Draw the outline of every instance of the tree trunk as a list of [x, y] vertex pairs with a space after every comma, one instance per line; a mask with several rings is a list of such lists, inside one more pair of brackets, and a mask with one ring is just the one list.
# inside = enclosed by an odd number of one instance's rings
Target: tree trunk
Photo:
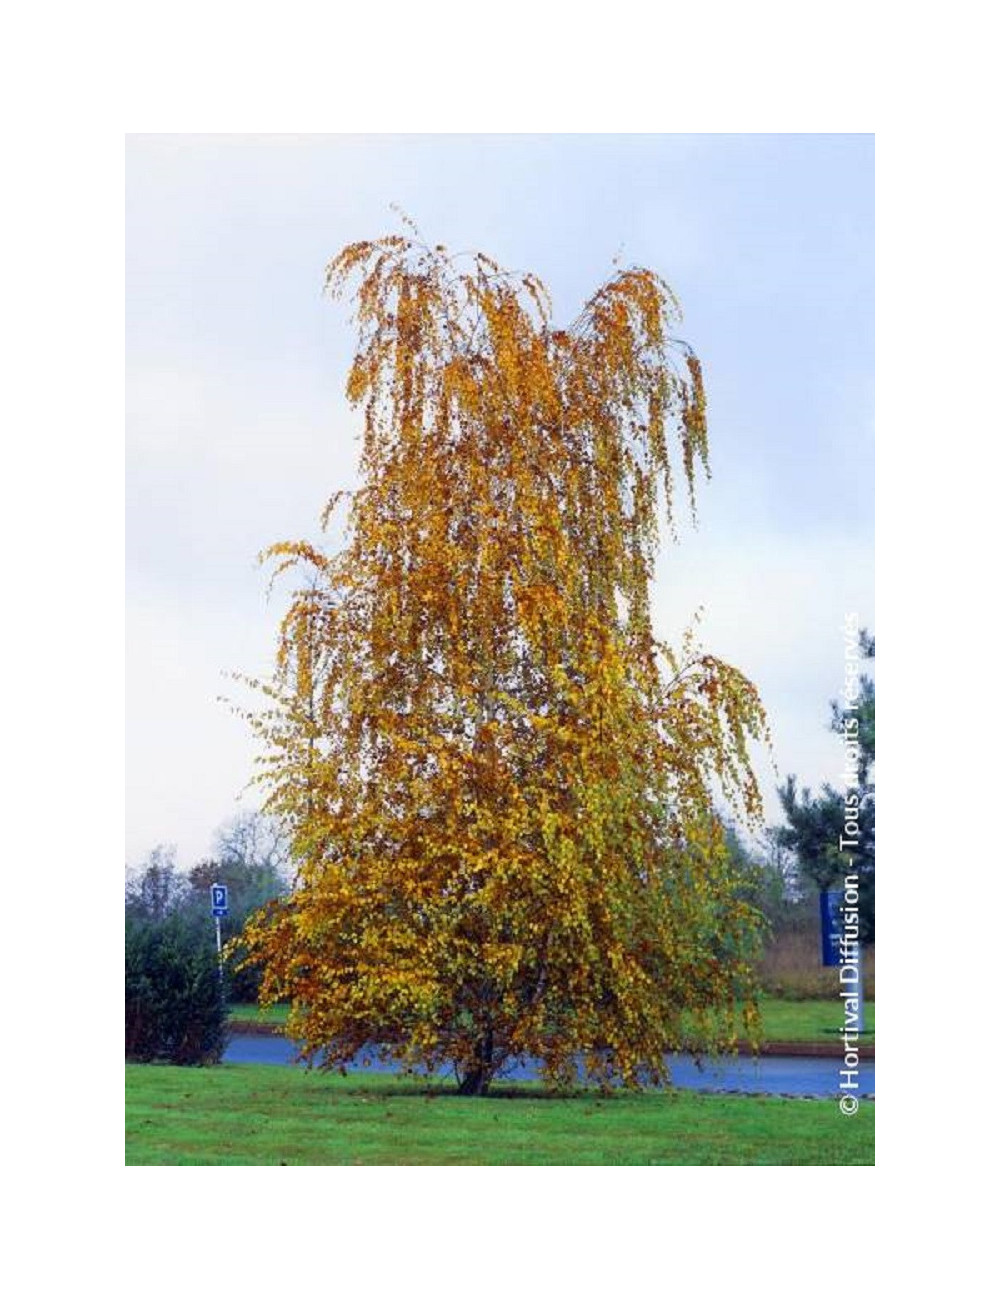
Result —
[[459, 1096], [481, 1096], [485, 1094], [489, 1086], [490, 1080], [482, 1066], [476, 1066], [461, 1078], [458, 1089]]
[[475, 1063], [471, 1069], [461, 1077], [458, 1089], [459, 1095], [468, 1096], [480, 1096], [486, 1094], [494, 1073], [493, 1056], [494, 1044], [492, 1027], [488, 1027], [476, 1046]]

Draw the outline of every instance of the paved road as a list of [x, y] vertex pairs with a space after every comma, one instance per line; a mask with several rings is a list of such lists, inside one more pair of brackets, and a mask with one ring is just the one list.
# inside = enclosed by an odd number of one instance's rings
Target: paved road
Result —
[[[835, 1058], [783, 1057], [739, 1057], [707, 1062], [701, 1070], [690, 1057], [678, 1055], [669, 1058], [673, 1081], [679, 1087], [704, 1091], [778, 1094], [789, 1096], [828, 1096], [837, 1093], [842, 1062]], [[222, 1059], [228, 1063], [291, 1065], [294, 1061], [294, 1046], [281, 1036], [252, 1035], [235, 1035]], [[860, 1094], [874, 1096], [874, 1062], [861, 1062], [859, 1074]], [[537, 1069], [529, 1063], [514, 1068], [504, 1076], [506, 1080], [527, 1080], [537, 1077]], [[363, 1067], [372, 1071], [392, 1070], [394, 1066], [375, 1060]]]

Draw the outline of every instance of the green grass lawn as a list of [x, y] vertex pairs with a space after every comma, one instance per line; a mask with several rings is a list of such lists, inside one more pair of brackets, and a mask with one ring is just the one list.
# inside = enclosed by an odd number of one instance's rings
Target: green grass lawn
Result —
[[270, 1066], [233, 1065], [202, 1069], [126, 1064], [126, 1163], [172, 1165], [322, 1165], [326, 1164], [431, 1165], [645, 1165], [874, 1164], [874, 1103], [864, 1101], [855, 1117], [841, 1116], [835, 1099], [821, 1101], [712, 1096], [684, 1091], [602, 1096], [596, 1090], [553, 1098], [536, 1085], [519, 1085], [482, 1098], [462, 1098], [439, 1086], [382, 1075], [323, 1075]]
[[[764, 996], [760, 1002], [764, 1041], [836, 1043], [838, 1033], [843, 1028], [843, 1014], [841, 1002], [833, 999], [795, 1001]], [[874, 1031], [875, 1001], [865, 1000], [865, 1031]], [[866, 1032], [861, 1040], [865, 1044], [874, 1044], [874, 1032]]]
[[289, 1009], [287, 1005], [281, 1004], [264, 1008], [252, 1003], [233, 1003], [229, 1009], [230, 1019], [263, 1024], [283, 1025], [287, 1018]]
[[[842, 1005], [835, 999], [793, 1001], [771, 997], [762, 997], [761, 1008], [765, 1041], [836, 1043], [836, 1033], [842, 1026]], [[262, 1009], [253, 1004], [236, 1004], [231, 1009], [231, 1019], [267, 1024], [283, 1024], [287, 1017], [287, 1006], [278, 1006]], [[874, 1000], [865, 1002], [866, 1030], [874, 1030]], [[874, 1044], [874, 1033], [866, 1033], [862, 1042]]]

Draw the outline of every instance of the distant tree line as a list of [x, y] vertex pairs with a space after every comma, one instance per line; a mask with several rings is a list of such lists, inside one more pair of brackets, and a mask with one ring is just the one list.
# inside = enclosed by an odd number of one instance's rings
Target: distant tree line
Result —
[[[817, 796], [808, 789], [798, 790], [795, 776], [789, 776], [779, 793], [787, 824], [776, 832], [779, 844], [794, 853], [800, 877], [811, 881], [820, 890], [842, 887], [846, 871], [856, 872], [859, 877], [861, 937], [865, 944], [875, 943], [875, 688], [873, 678], [862, 672], [858, 684], [858, 694], [848, 711], [832, 700], [829, 728], [833, 733], [854, 737], [858, 748], [857, 782], [848, 803], [844, 793], [825, 783]], [[875, 659], [875, 638], [865, 629], [859, 630], [857, 652], [860, 661], [869, 663]], [[840, 846], [847, 823], [857, 828], [848, 851]]]
[[[819, 919], [818, 896], [822, 890], [841, 887], [847, 870], [859, 875], [861, 933], [864, 944], [875, 943], [875, 687], [871, 675], [859, 671], [857, 694], [848, 710], [837, 701], [830, 702], [830, 731], [857, 740], [857, 782], [848, 804], [846, 793], [825, 783], [817, 793], [800, 787], [795, 776], [787, 776], [778, 790], [784, 822], [768, 828], [762, 837], [749, 844], [732, 826], [726, 830], [731, 865], [745, 883], [746, 895], [767, 922], [765, 949], [769, 966], [776, 947], [782, 947], [782, 988], [765, 986], [765, 990], [800, 997], [816, 991], [819, 971]], [[867, 629], [859, 629], [856, 656], [862, 666], [873, 663], [876, 642]], [[855, 840], [847, 853], [840, 845], [846, 823], [856, 827]], [[804, 968], [796, 973], [790, 959], [797, 954]]]

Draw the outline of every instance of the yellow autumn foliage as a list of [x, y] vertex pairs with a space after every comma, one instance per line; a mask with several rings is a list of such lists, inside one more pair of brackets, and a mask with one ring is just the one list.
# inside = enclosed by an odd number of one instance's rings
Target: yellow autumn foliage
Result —
[[350, 245], [331, 263], [326, 281], [333, 295], [352, 294], [359, 340], [346, 391], [363, 416], [362, 487], [350, 497], [346, 546], [330, 555], [298, 542], [270, 548], [277, 567], [299, 566], [304, 578], [282, 622], [275, 674], [253, 721], [264, 743], [261, 778], [291, 837], [298, 878], [291, 896], [254, 917], [243, 938], [263, 970], [265, 999], [292, 998], [292, 1030], [321, 1065], [336, 1066], [376, 1044], [406, 1067], [454, 1066], [464, 1092], [481, 1092], [514, 1057], [537, 1057], [553, 1082], [574, 1078], [579, 1065], [605, 1083], [659, 1082], [668, 1050], [722, 1048], [747, 1027], [736, 1008], [752, 990], [750, 964], [758, 920], [734, 878], [712, 797], [719, 792], [754, 819], [761, 809], [747, 744], [767, 734], [757, 690], [739, 671], [687, 643], [675, 652], [653, 637], [648, 598], [661, 518], [673, 533], [672, 503], [680, 481], [693, 507], [697, 472], [707, 468], [706, 406], [699, 363], [673, 333], [680, 314], [668, 286], [649, 269], [623, 269], [594, 294], [570, 328], [553, 328], [546, 288], [534, 276], [509, 274], [483, 255], [457, 257], [399, 235]]

